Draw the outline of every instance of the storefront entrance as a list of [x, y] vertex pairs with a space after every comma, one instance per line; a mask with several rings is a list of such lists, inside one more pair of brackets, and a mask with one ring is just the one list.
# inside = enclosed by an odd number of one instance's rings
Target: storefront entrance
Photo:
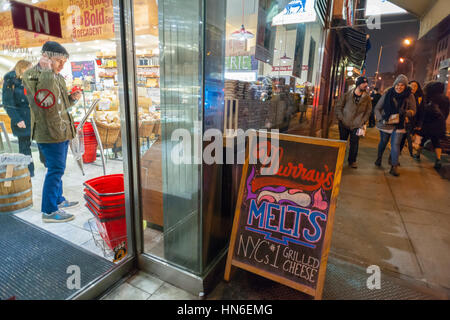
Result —
[[[19, 3], [61, 13], [62, 39], [12, 28], [11, 8], [8, 1], [0, 1], [1, 34], [0, 71], [3, 78], [3, 92], [9, 88], [4, 77], [21, 60], [29, 61], [32, 68], [41, 62], [43, 44], [50, 40], [59, 42], [70, 55], [61, 72], [69, 93], [82, 89], [82, 97], [69, 111], [78, 125], [87, 119], [82, 131], [84, 154], [74, 147], [69, 152], [63, 183], [65, 196], [80, 203], [78, 209], [66, 209], [76, 217], [68, 223], [48, 224], [42, 221], [43, 182], [47, 173], [35, 141], [30, 147], [36, 169], [31, 179], [33, 204], [20, 212], [0, 213], [0, 238], [9, 249], [12, 263], [0, 270], [0, 279], [24, 280], [40, 269], [30, 286], [37, 288], [43, 283], [49, 283], [47, 291], [21, 296], [26, 287], [0, 285], [0, 298], [37, 299], [96, 298], [135, 268], [151, 272], [162, 279], [197, 295], [209, 291], [222, 276], [233, 218], [240, 167], [230, 164], [203, 162], [203, 151], [210, 143], [203, 137], [209, 128], [224, 134], [228, 129], [275, 129], [306, 134], [312, 124], [322, 57], [323, 28], [309, 0], [295, 16], [285, 13], [290, 1], [242, 0], [201, 0], [55, 1], [23, 1]], [[4, 152], [19, 152], [19, 140], [12, 129], [18, 124], [11, 118], [9, 102], [3, 98], [0, 116], [12, 146], [9, 151], [7, 141], [0, 145]], [[70, 277], [76, 274], [79, 266], [81, 283]], [[181, 151], [180, 144], [188, 147]]]
[[[130, 17], [132, 13], [123, 8], [123, 3], [118, 1], [20, 1], [16, 3], [1, 1], [2, 30], [0, 66], [2, 82], [2, 105], [0, 116], [2, 132], [1, 168], [0, 243], [6, 258], [0, 265], [0, 299], [80, 299], [95, 298], [137, 267], [133, 223], [133, 188], [131, 177], [134, 168], [129, 153], [131, 127], [127, 77], [126, 37], [124, 33], [125, 16]], [[58, 210], [62, 209], [69, 217], [63, 222], [55, 223], [45, 213], [48, 196], [48, 176], [54, 172], [56, 153], [44, 153], [42, 147], [56, 144], [54, 140], [72, 128], [72, 121], [78, 129], [76, 137], [69, 144], [62, 185], [63, 194], [68, 204], [58, 203]], [[44, 13], [36, 8], [59, 12], [62, 38], [54, 37], [13, 28], [14, 12], [23, 8], [33, 10], [35, 18]], [[48, 121], [49, 135], [48, 141], [33, 141], [28, 148], [21, 141], [30, 141], [31, 129], [30, 121], [34, 121], [33, 133], [37, 130], [37, 112], [46, 111], [49, 119], [60, 104], [72, 101], [73, 93], [79, 90], [83, 92], [74, 104], [66, 105], [58, 111], [62, 121]], [[46, 86], [37, 79], [37, 88], [30, 85], [35, 76], [27, 73], [43, 66], [42, 57], [60, 59], [62, 66], [60, 71], [53, 70], [53, 79], [63, 79], [65, 87]], [[45, 50], [42, 46], [48, 41], [58, 42]], [[37, 89], [48, 93], [44, 98], [39, 95]], [[64, 49], [69, 57], [59, 55]], [[29, 155], [33, 160], [33, 166], [29, 164]], [[66, 117], [65, 107], [71, 115]], [[26, 125], [20, 125], [22, 119]]]

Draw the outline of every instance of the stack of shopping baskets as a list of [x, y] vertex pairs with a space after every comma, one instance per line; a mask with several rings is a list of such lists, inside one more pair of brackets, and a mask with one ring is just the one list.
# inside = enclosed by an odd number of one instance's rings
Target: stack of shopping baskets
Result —
[[121, 250], [118, 256], [126, 254], [127, 242], [126, 222], [125, 211], [125, 206], [124, 183], [123, 174], [101, 176], [84, 182], [84, 197], [86, 201], [86, 206], [94, 216], [98, 232], [106, 244], [115, 254], [115, 260], [117, 260], [118, 251]]

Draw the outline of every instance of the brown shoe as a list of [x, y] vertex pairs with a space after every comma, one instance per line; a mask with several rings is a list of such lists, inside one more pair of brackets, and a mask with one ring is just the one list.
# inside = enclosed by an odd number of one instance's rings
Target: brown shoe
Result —
[[358, 167], [356, 162], [352, 162], [354, 163], [350, 163], [349, 166], [352, 168], [356, 169]]
[[389, 173], [394, 176], [398, 177], [400, 175], [398, 171], [398, 166], [392, 166], [390, 171]]

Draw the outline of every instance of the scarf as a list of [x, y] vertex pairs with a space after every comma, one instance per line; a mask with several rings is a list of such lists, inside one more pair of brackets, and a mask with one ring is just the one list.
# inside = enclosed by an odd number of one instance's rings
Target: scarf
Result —
[[399, 129], [404, 129], [405, 115], [406, 115], [405, 104], [406, 99], [410, 96], [412, 90], [408, 87], [400, 94], [396, 92], [394, 86], [387, 91], [383, 107], [384, 112], [383, 119], [387, 121], [391, 115], [396, 114], [400, 115], [399, 123], [394, 126]]

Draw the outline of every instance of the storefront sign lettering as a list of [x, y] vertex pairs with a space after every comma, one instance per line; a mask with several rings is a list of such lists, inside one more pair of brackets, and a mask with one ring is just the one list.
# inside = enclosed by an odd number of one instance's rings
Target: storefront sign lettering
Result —
[[62, 38], [61, 22], [59, 13], [46, 10], [33, 6], [14, 1], [11, 1], [11, 11], [12, 21], [14, 28], [52, 36]]
[[278, 72], [293, 71], [292, 66], [273, 66], [272, 69], [273, 72]]
[[257, 70], [257, 62], [254, 57], [255, 56], [227, 56], [225, 59], [225, 66], [226, 70]]

